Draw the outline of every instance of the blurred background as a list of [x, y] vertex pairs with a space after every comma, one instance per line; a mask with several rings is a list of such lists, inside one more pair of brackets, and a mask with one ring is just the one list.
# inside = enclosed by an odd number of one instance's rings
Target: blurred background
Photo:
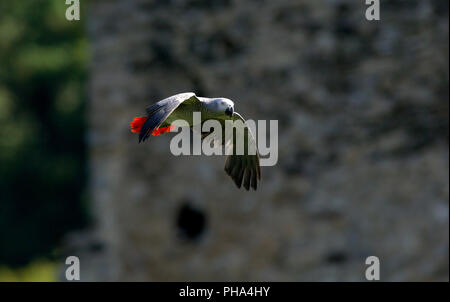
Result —
[[[365, 281], [365, 258], [374, 255], [380, 257], [382, 281], [449, 281], [449, 119], [448, 0], [401, 0], [381, 1], [381, 21], [367, 21], [365, 0], [305, 0], [257, 1], [217, 0], [109, 0], [81, 1], [81, 20], [69, 22], [65, 17], [67, 6], [63, 0], [23, 1], [0, 1], [0, 281], [64, 281], [65, 258], [73, 254], [81, 259], [81, 281]], [[170, 133], [140, 145], [128, 126], [133, 117], [143, 114], [146, 106], [170, 95], [192, 90], [201, 96], [225, 96], [235, 101], [237, 110], [247, 119], [279, 120], [279, 163], [274, 167], [262, 167], [262, 183], [256, 192], [239, 191], [223, 171], [225, 157], [173, 157], [169, 151]]]
[[88, 199], [86, 195], [87, 175], [86, 120], [86, 88], [88, 55], [87, 40], [84, 25], [80, 22], [68, 22], [65, 17], [65, 1], [56, 0], [48, 1], [0, 1], [0, 10], [0, 184], [1, 188], [0, 217], [0, 280], [53, 279], [54, 262], [57, 258], [61, 240], [68, 232], [86, 226], [88, 221]]

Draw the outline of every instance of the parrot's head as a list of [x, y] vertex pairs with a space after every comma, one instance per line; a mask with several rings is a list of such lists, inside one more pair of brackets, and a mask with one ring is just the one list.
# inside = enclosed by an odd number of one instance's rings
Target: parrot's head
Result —
[[232, 116], [234, 112], [234, 102], [229, 99], [225, 98], [217, 98], [213, 100], [214, 107], [214, 111], [219, 114], [224, 114], [227, 116], [232, 117]]

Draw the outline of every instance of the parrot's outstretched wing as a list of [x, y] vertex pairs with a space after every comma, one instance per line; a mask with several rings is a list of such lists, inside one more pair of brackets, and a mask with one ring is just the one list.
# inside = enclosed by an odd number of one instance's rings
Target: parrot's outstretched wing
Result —
[[183, 93], [172, 96], [162, 100], [146, 108], [147, 116], [145, 122], [140, 130], [139, 135], [139, 143], [145, 141], [149, 137], [153, 130], [157, 129], [167, 118], [180, 104], [185, 103], [200, 103], [200, 100], [196, 97], [195, 93], [188, 92], [190, 93]]
[[[260, 165], [259, 160], [259, 156], [254, 136], [244, 119], [239, 113], [234, 112], [232, 119], [234, 121], [239, 120], [243, 122], [244, 126], [242, 127], [236, 127], [236, 133], [231, 137], [224, 137], [225, 148], [232, 148], [233, 152], [232, 155], [228, 155], [226, 160], [225, 169], [226, 172], [233, 180], [239, 189], [243, 183], [245, 190], [249, 190], [250, 186], [255, 190], [257, 189], [257, 184], [261, 177]], [[244, 151], [242, 155], [237, 155], [237, 147], [236, 140], [240, 137], [244, 137]]]

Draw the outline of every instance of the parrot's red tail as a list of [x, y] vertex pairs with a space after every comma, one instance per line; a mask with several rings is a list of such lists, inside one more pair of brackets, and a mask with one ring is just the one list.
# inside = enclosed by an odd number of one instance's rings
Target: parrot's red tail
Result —
[[175, 129], [175, 126], [173, 125], [169, 125], [171, 126], [158, 128], [153, 130], [152, 133], [153, 136], [157, 136], [163, 134], [167, 132], [169, 132], [174, 129]]
[[[131, 132], [136, 133], [140, 133], [141, 130], [148, 118], [146, 117], [135, 117], [133, 121], [130, 124], [131, 128]], [[153, 130], [152, 133], [153, 136], [157, 136], [171, 131], [176, 128], [175, 127], [174, 125], [169, 125], [171, 126], [158, 128]]]
[[142, 127], [148, 118], [146, 117], [135, 117], [133, 121], [130, 124], [131, 128], [131, 132], [136, 133], [140, 133]]

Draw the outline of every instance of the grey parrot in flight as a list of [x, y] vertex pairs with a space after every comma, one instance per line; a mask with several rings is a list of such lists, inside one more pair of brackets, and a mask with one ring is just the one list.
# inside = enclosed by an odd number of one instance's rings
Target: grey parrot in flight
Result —
[[[211, 119], [219, 121], [224, 129], [225, 120], [241, 120], [245, 126], [241, 129], [235, 131], [244, 131], [244, 133], [240, 133], [244, 138], [244, 151], [243, 155], [237, 155], [236, 148], [236, 139], [237, 133], [232, 137], [228, 137], [223, 136], [220, 143], [225, 146], [230, 146], [234, 149], [232, 155], [227, 156], [225, 167], [225, 171], [233, 180], [239, 189], [243, 185], [247, 191], [251, 186], [255, 191], [257, 188], [257, 183], [261, 178], [259, 155], [256, 146], [256, 142], [252, 132], [241, 115], [234, 111], [234, 103], [230, 99], [224, 98], [209, 98], [196, 96], [194, 92], [177, 94], [162, 100], [146, 108], [147, 117], [136, 117], [131, 123], [131, 131], [139, 134], [139, 143], [143, 142], [149, 138], [151, 133], [154, 136], [168, 132], [175, 127], [171, 124], [177, 120], [185, 120], [193, 129], [193, 112], [201, 112], [201, 123]], [[202, 139], [206, 139], [211, 132], [203, 132], [201, 135]], [[256, 152], [249, 152], [249, 146], [252, 146]]]

